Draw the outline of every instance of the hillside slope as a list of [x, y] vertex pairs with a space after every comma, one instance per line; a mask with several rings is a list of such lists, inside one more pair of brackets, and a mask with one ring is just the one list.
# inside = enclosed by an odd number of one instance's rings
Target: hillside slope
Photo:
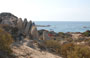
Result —
[[51, 53], [45, 51], [41, 51], [37, 49], [34, 49], [26, 45], [29, 41], [27, 41], [22, 44], [23, 45], [17, 46], [13, 46], [12, 48], [13, 52], [17, 57], [18, 58], [62, 58], [58, 56]]

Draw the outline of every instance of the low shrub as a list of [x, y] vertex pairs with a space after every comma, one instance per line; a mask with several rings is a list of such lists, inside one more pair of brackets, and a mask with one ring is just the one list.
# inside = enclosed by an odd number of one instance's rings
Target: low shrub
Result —
[[45, 45], [40, 46], [46, 48], [50, 51], [55, 53], [63, 57], [64, 58], [90, 58], [90, 50], [89, 46], [81, 45], [79, 45], [72, 43], [69, 42], [64, 44], [60, 44], [59, 41], [53, 40], [48, 40], [42, 43]]
[[12, 52], [11, 48], [10, 47], [10, 46], [13, 41], [12, 37], [11, 36], [11, 35], [2, 29], [0, 29], [0, 51], [4, 52], [6, 54], [10, 55]]
[[47, 40], [39, 44], [39, 48], [43, 50], [48, 50], [50, 52], [59, 53], [60, 51], [60, 47], [61, 47], [59, 42], [55, 40]]
[[59, 36], [63, 38], [65, 37], [65, 34], [63, 32], [59, 32], [58, 35]]
[[74, 48], [74, 50], [68, 52], [67, 58], [90, 58], [90, 48], [86, 46], [82, 46], [76, 45]]
[[60, 53], [62, 56], [66, 58], [68, 56], [68, 52], [72, 51], [74, 48], [74, 44], [72, 43], [65, 43], [67, 44], [63, 44], [61, 47]]
[[5, 31], [10, 33], [15, 41], [16, 41], [16, 37], [18, 36], [18, 28], [17, 27], [13, 27], [9, 25], [5, 24], [0, 24], [0, 28], [4, 29]]
[[80, 45], [76, 45], [71, 43], [68, 43], [61, 46], [61, 55], [65, 58], [90, 58], [90, 48], [87, 46]]
[[59, 32], [57, 35], [62, 38], [64, 39], [67, 38], [71, 38], [72, 35], [71, 35], [67, 33]]
[[60, 47], [61, 47], [59, 42], [55, 40], [48, 40], [44, 42], [47, 48], [48, 48], [52, 51], [56, 53], [59, 53], [60, 49]]
[[89, 37], [90, 35], [90, 30], [86, 30], [88, 31], [82, 33], [83, 36], [85, 36]]

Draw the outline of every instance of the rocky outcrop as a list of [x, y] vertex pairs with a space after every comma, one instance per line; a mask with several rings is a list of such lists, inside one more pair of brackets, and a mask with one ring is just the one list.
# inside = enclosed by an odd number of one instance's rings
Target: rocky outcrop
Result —
[[25, 31], [24, 29], [25, 34], [28, 34], [32, 26], [32, 21], [29, 21], [26, 26]]
[[22, 32], [23, 30], [22, 31], [23, 27], [23, 22], [21, 18], [19, 18], [17, 22], [17, 27], [20, 31], [18, 32]]
[[17, 17], [10, 13], [1, 13], [0, 16], [0, 22], [1, 24], [5, 24], [15, 27], [17, 23], [18, 17]]
[[[0, 16], [0, 27], [2, 28], [9, 33], [11, 33], [11, 34], [15, 41], [13, 42], [11, 46], [10, 46], [13, 52], [12, 57], [11, 58], [15, 58], [13, 57], [20, 58], [59, 58], [61, 57], [52, 54], [48, 52], [43, 51], [42, 53], [38, 47], [38, 43], [42, 42], [39, 40], [39, 34], [36, 26], [34, 22], [30, 21], [28, 23], [27, 19], [23, 19], [25, 20], [23, 22], [22, 18], [19, 18], [10, 13], [1, 13]], [[49, 38], [47, 34], [49, 34], [47, 32], [43, 32], [43, 38], [46, 40], [50, 39]], [[6, 55], [4, 55], [5, 51], [4, 53], [0, 51], [0, 55], [1, 57], [0, 58], [9, 58], [11, 57], [9, 57]], [[29, 40], [26, 39], [27, 37], [28, 39]]]
[[23, 33], [25, 29], [28, 22], [26, 18], [25, 17], [23, 24]]
[[31, 34], [33, 39], [37, 39], [38, 40], [39, 39], [39, 35], [37, 29], [35, 25], [35, 23], [33, 23], [31, 30]]
[[50, 36], [49, 38], [48, 33], [47, 31], [43, 31], [43, 40], [50, 40]]
[[[38, 37], [38, 32], [36, 26], [34, 25], [36, 24], [31, 21], [28, 22], [26, 18], [25, 18], [23, 22], [22, 18], [19, 18], [10, 13], [1, 13], [0, 16], [0, 24], [2, 24], [7, 25], [12, 27], [12, 30], [10, 27], [10, 32], [14, 37], [15, 38], [19, 41], [21, 39], [28, 36], [29, 37], [33, 39], [38, 39], [39, 35]], [[15, 31], [18, 30], [17, 32]], [[13, 33], [12, 31], [13, 29]], [[5, 30], [6, 30], [6, 29], [5, 28]], [[8, 32], [8, 31], [7, 30], [7, 32]], [[18, 38], [19, 38], [19, 39], [18, 40]]]
[[[45, 53], [45, 51], [41, 51], [39, 47], [38, 46], [39, 43], [44, 42], [39, 40], [40, 35], [39, 37], [40, 34], [39, 34], [36, 26], [34, 22], [30, 21], [28, 23], [27, 19], [24, 19], [24, 21], [20, 18], [17, 17], [10, 13], [1, 13], [0, 16], [0, 26], [1, 24], [0, 28], [2, 26], [3, 29], [9, 33], [11, 33], [11, 34], [15, 41], [11, 44], [13, 45], [10, 45], [11, 48], [13, 53], [11, 58], [14, 58], [14, 57], [19, 58], [61, 58], [61, 57], [54, 55], [46, 51]], [[45, 32], [41, 32], [43, 36], [44, 41], [45, 40], [49, 40], [50, 38], [48, 36], [48, 32], [44, 31]], [[0, 58], [6, 58], [5, 57], [5, 56], [3, 52], [0, 51], [0, 56], [2, 55], [4, 56], [1, 57]], [[6, 57], [9, 58], [11, 57], [7, 57], [7, 55], [6, 54]]]

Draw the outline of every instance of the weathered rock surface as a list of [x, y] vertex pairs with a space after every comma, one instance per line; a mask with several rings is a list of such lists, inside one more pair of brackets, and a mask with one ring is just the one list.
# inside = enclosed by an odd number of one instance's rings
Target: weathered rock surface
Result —
[[39, 39], [39, 35], [37, 29], [35, 25], [32, 25], [31, 32], [32, 38], [38, 40]]
[[15, 27], [17, 23], [18, 17], [17, 17], [10, 13], [1, 13], [0, 16], [0, 22], [1, 24], [5, 24]]
[[43, 31], [43, 40], [50, 40], [50, 36], [49, 38], [48, 33], [47, 31]]
[[17, 22], [17, 27], [20, 31], [18, 32], [22, 32], [23, 30], [22, 31], [23, 27], [23, 22], [21, 18], [19, 18]]
[[[27, 37], [27, 36], [31, 38], [32, 37], [33, 39], [38, 39], [38, 32], [36, 26], [35, 26], [35, 23], [32, 23], [32, 21], [29, 21], [29, 23], [25, 17], [24, 21], [22, 20], [22, 18], [19, 18], [10, 13], [2, 13], [0, 14], [0, 24], [5, 24], [14, 28], [13, 29], [10, 28], [10, 30], [11, 32], [10, 33], [12, 33], [14, 37], [16, 37], [17, 40], [18, 38], [24, 38], [26, 36]], [[16, 28], [18, 31], [16, 32]], [[12, 33], [12, 30], [13, 30], [13, 33]], [[5, 27], [6, 28], [6, 27]], [[6, 30], [6, 29], [5, 30]]]
[[25, 17], [23, 24], [23, 31], [24, 31], [28, 22], [26, 18]]
[[27, 23], [24, 33], [25, 31], [25, 34], [28, 34], [32, 26], [32, 21], [30, 21]]

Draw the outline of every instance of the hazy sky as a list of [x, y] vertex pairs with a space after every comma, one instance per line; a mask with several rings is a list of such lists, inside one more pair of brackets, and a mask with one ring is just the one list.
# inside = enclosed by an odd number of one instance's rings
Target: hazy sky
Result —
[[27, 18], [28, 20], [39, 21], [90, 21], [90, 0], [0, 0], [0, 12], [10, 12], [19, 17], [23, 18]]

